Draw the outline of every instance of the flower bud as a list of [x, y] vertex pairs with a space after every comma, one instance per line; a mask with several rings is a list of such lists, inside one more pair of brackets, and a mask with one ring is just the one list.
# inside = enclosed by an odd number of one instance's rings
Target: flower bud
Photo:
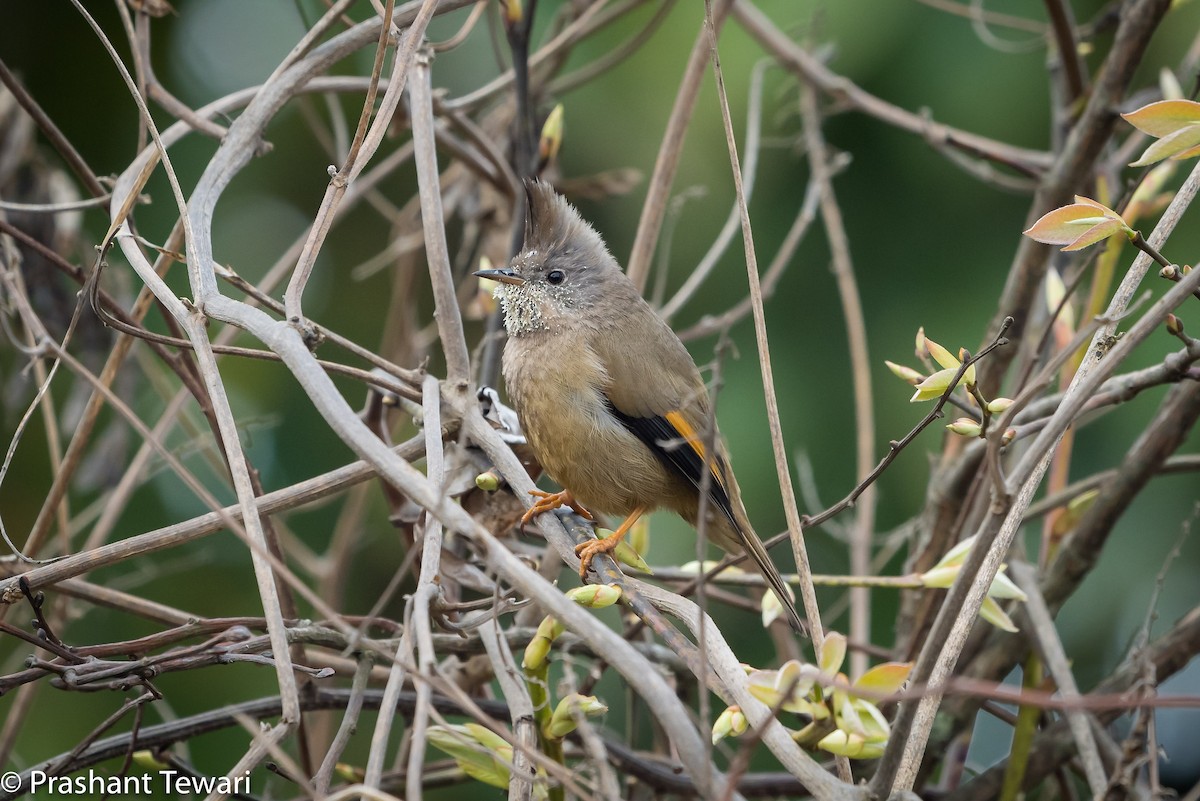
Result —
[[884, 750], [884, 743], [868, 743], [860, 734], [849, 734], [839, 729], [834, 731], [819, 741], [817, 745], [820, 749], [839, 756], [862, 759], [872, 759], [880, 757]]
[[527, 646], [523, 656], [522, 667], [528, 671], [535, 671], [541, 669], [544, 665], [554, 640], [566, 629], [554, 616], [547, 616], [541, 621], [533, 638]]
[[712, 743], [715, 744], [726, 737], [738, 737], [748, 729], [748, 722], [739, 706], [734, 705], [727, 708], [718, 717], [712, 728]]
[[885, 360], [885, 364], [894, 375], [909, 384], [915, 386], [921, 382], [924, 378], [923, 374], [912, 368], [889, 361]]
[[170, 765], [158, 759], [153, 750], [143, 749], [133, 753], [131, 758], [133, 763], [137, 765], [141, 768], [148, 771], [159, 771], [169, 769]]
[[597, 583], [574, 588], [566, 593], [567, 597], [584, 607], [597, 609], [611, 606], [622, 598], [622, 590], [618, 585], [612, 584], [601, 585]]
[[[967, 366], [963, 375], [962, 382], [969, 388], [976, 387], [976, 368], [973, 362]], [[970, 357], [969, 353], [964, 349], [960, 348], [959, 353], [959, 357], [960, 361], [968, 361]]]
[[980, 423], [970, 418], [962, 417], [945, 427], [952, 432], [961, 436], [976, 437], [980, 436], [982, 429]]
[[476, 476], [475, 483], [478, 488], [486, 492], [494, 492], [498, 490], [500, 486], [500, 477], [493, 468]]
[[565, 697], [559, 702], [546, 726], [544, 733], [548, 738], [561, 739], [576, 729], [577, 725], [574, 713], [576, 709], [587, 717], [596, 717], [607, 712], [609, 708], [593, 696], [586, 696], [574, 693]]
[[553, 160], [559, 152], [563, 138], [563, 128], [564, 106], [560, 102], [550, 113], [543, 125], [539, 141], [539, 160], [542, 165], [546, 164]]
[[999, 397], [992, 400], [987, 403], [987, 410], [993, 414], [1002, 414], [1010, 408], [1015, 401], [1010, 398]]
[[[679, 566], [678, 570], [685, 574], [698, 576], [707, 573], [715, 568], [720, 564], [720, 560], [708, 560], [700, 561], [692, 560]], [[731, 575], [745, 572], [739, 567], [735, 565], [725, 568], [723, 572], [727, 575]]]

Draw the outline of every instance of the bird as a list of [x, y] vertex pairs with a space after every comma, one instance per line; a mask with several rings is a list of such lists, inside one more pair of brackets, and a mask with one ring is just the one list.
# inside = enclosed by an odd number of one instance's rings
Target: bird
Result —
[[699, 516], [701, 486], [707, 484], [706, 531], [708, 538], [730, 554], [748, 554], [788, 614], [789, 623], [800, 635], [807, 632], [783, 580], [748, 518], [723, 439], [715, 427], [709, 392], [692, 357], [676, 334], [647, 302], [610, 253], [599, 233], [549, 184], [533, 179], [525, 181], [526, 208], [523, 245], [506, 267], [478, 270], [473, 275], [494, 280], [508, 335], [501, 364], [505, 383], [528, 443], [546, 472], [563, 488], [560, 492], [530, 491], [538, 497], [521, 521], [566, 505], [590, 520], [594, 511], [624, 518], [612, 535], [576, 546], [583, 581], [596, 555], [610, 554], [641, 516], [659, 508], [669, 509], [695, 527]]

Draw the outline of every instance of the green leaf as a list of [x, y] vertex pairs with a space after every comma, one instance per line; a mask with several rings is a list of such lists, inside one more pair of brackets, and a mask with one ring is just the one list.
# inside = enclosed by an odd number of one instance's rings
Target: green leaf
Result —
[[1010, 633], [1015, 633], [1019, 631], [1013, 622], [1000, 606], [996, 600], [990, 597], [985, 597], [979, 613], [983, 619], [1000, 629]]
[[1022, 602], [1027, 600], [1027, 595], [1014, 583], [1004, 574], [1003, 568], [998, 572], [989, 588], [987, 595], [992, 598], [1017, 600]]
[[854, 682], [853, 688], [869, 691], [873, 693], [890, 694], [897, 692], [905, 682], [913, 667], [912, 663], [887, 662], [873, 667], [868, 670]]
[[822, 673], [832, 677], [839, 672], [844, 660], [847, 648], [847, 642], [845, 636], [837, 632], [831, 632], [827, 633], [822, 645], [819, 657], [819, 666]]
[[925, 347], [932, 358], [943, 368], [951, 370], [956, 372], [962, 363], [956, 358], [945, 348], [938, 343], [926, 337], [925, 342]]
[[944, 369], [934, 373], [926, 378], [916, 386], [916, 391], [910, 399], [911, 403], [940, 398], [950, 386], [958, 371], [958, 367]]
[[1137, 161], [1131, 163], [1130, 166], [1147, 166], [1166, 159], [1181, 160], [1200, 154], [1200, 124], [1193, 124], [1167, 135], [1151, 144]]
[[478, 724], [466, 724], [459, 726], [432, 726], [426, 731], [429, 743], [452, 757], [460, 769], [470, 777], [494, 787], [508, 788], [513, 748], [502, 738]]
[[768, 706], [797, 714], [801, 714], [815, 717], [822, 705], [813, 705], [807, 698], [813, 687], [820, 672], [813, 666], [801, 664], [798, 660], [789, 660], [778, 670], [756, 670], [748, 673], [748, 689], [753, 696]]

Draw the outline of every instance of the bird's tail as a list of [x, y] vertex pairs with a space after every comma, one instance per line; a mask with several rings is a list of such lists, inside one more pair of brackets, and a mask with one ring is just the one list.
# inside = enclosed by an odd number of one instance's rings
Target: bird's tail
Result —
[[785, 612], [792, 628], [801, 636], [809, 636], [807, 628], [796, 608], [786, 584], [770, 557], [764, 545], [752, 528], [745, 522], [738, 526], [738, 536], [746, 552], [777, 597]]

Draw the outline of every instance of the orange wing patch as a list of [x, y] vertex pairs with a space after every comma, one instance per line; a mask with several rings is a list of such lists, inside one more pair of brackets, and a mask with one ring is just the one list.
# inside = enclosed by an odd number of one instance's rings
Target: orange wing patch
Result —
[[672, 411], [663, 415], [669, 424], [679, 433], [680, 437], [699, 457], [702, 464], [707, 464], [712, 476], [723, 489], [726, 485], [720, 469], [721, 461], [719, 457], [710, 461], [706, 457], [704, 440], [684, 417], [682, 413], [677, 411]]
[[623, 413], [607, 398], [608, 410], [671, 472], [686, 480], [699, 491], [706, 467], [714, 480], [709, 482], [708, 494], [715, 506], [719, 508], [735, 529], [739, 527], [729, 495], [728, 465], [720, 453], [707, 454], [703, 438], [678, 410], [648, 417], [640, 417]]

